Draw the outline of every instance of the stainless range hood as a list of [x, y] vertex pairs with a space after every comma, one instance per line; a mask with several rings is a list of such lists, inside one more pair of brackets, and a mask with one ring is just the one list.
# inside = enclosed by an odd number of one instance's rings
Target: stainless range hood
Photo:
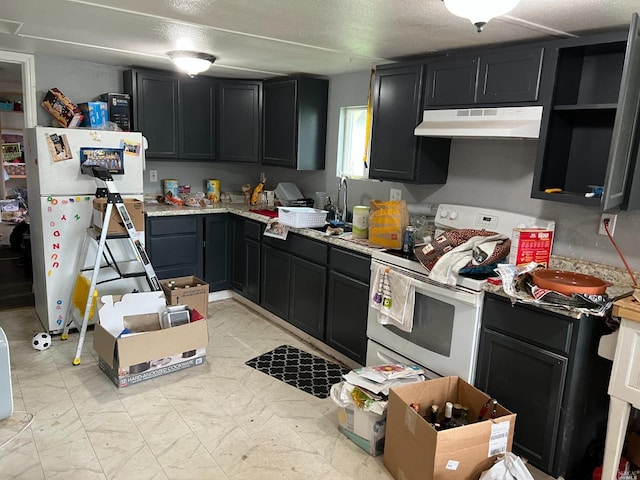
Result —
[[443, 137], [452, 138], [460, 137], [481, 138], [530, 138], [537, 139], [539, 135], [542, 113], [542, 106], [530, 106], [526, 107], [512, 107], [463, 109], [427, 110], [423, 112], [423, 121], [415, 129], [415, 136]]

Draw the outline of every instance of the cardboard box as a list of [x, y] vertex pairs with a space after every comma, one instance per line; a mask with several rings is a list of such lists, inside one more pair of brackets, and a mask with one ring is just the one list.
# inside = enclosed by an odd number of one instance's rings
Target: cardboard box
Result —
[[535, 262], [542, 265], [548, 269], [551, 253], [553, 237], [553, 231], [544, 229], [534, 228], [515, 228], [512, 234], [511, 245], [509, 257], [509, 263], [517, 265], [526, 264], [531, 262]]
[[83, 115], [78, 108], [78, 107], [71, 102], [58, 88], [51, 88], [46, 94], [42, 104], [43, 108], [53, 116], [62, 127], [79, 127], [82, 121]]
[[162, 280], [161, 279], [160, 283], [167, 299], [168, 305], [186, 305], [191, 308], [197, 310], [203, 317], [208, 318], [208, 306], [209, 284], [195, 276], [186, 276]]
[[[134, 199], [123, 199], [127, 211], [136, 231], [144, 231], [144, 202]], [[105, 198], [97, 198], [93, 200], [93, 224], [98, 230], [102, 230], [107, 202]], [[108, 225], [108, 233], [113, 234], [127, 234], [126, 230], [119, 214], [114, 205]]]
[[[159, 311], [163, 307], [165, 300], [162, 292], [145, 292], [116, 296], [106, 295], [102, 297], [102, 305], [98, 312], [99, 321], [94, 328], [93, 346], [99, 357], [99, 367], [119, 388], [204, 363], [208, 341], [207, 319], [176, 327], [160, 329]], [[113, 332], [122, 331], [122, 325], [131, 330], [132, 334], [119, 337]]]
[[78, 104], [78, 108], [84, 116], [80, 126], [92, 128], [100, 128], [106, 124], [108, 120], [108, 110], [106, 102], [86, 102]]
[[[490, 397], [458, 377], [445, 377], [392, 388], [389, 396], [384, 453], [384, 465], [397, 480], [425, 480], [462, 479], [477, 480], [481, 473], [493, 465], [498, 455], [511, 450], [513, 439], [516, 415], [498, 404], [496, 419], [472, 423], [468, 425], [440, 431], [436, 431], [423, 417], [428, 407], [433, 404], [443, 405], [448, 401], [460, 403], [469, 407], [469, 419], [476, 419], [482, 406]], [[419, 414], [411, 407], [412, 402], [421, 406]]]
[[353, 405], [340, 409], [338, 416], [339, 430], [349, 438], [361, 448], [371, 455], [376, 456], [382, 454], [384, 450], [385, 429], [386, 421], [386, 413], [382, 415], [360, 409]]

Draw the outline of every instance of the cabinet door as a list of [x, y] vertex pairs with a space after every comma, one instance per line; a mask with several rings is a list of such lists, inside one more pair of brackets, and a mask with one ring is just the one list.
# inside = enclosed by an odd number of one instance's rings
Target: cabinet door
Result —
[[480, 60], [480, 69], [476, 99], [477, 103], [482, 104], [518, 102], [535, 102], [538, 98], [544, 48], [539, 47], [530, 49], [520, 49], [513, 51], [481, 55]]
[[291, 285], [291, 255], [266, 245], [262, 245], [261, 252], [262, 259], [261, 264], [262, 277], [261, 300], [260, 305], [284, 320], [288, 320]]
[[363, 282], [334, 271], [330, 271], [328, 277], [327, 320], [326, 333], [325, 337], [327, 344], [362, 365], [366, 364], [366, 349], [367, 345], [366, 328], [368, 309], [368, 299], [369, 285]]
[[466, 58], [457, 58], [442, 60], [434, 60], [428, 64], [427, 105], [432, 106], [472, 106], [475, 102], [475, 94], [478, 71], [478, 57], [468, 57]]
[[291, 296], [288, 322], [322, 341], [324, 335], [324, 330], [326, 282], [326, 267], [292, 256], [291, 263]]
[[243, 294], [244, 294], [246, 278], [246, 253], [245, 228], [245, 219], [232, 214], [232, 219], [231, 246], [231, 274], [230, 281], [231, 287]]
[[548, 472], [553, 468], [554, 454], [556, 447], [568, 360], [561, 356], [487, 329], [483, 329], [479, 353], [478, 377], [476, 383], [479, 389], [497, 399], [508, 409], [517, 413], [517, 426], [512, 451], [529, 459], [530, 463]]
[[250, 238], [246, 238], [245, 263], [245, 275], [246, 281], [244, 291], [244, 296], [255, 303], [260, 304], [261, 264], [261, 243], [258, 241]]
[[215, 81], [208, 77], [185, 78], [181, 77], [179, 81], [179, 150], [181, 159], [198, 160], [215, 160], [215, 105], [216, 101], [215, 90]]
[[132, 129], [143, 133], [148, 143], [148, 148], [145, 153], [145, 157], [161, 159], [178, 157], [178, 80], [175, 75], [159, 72], [133, 70], [125, 72], [125, 87], [132, 97], [134, 116]]
[[269, 83], [265, 81], [264, 88], [263, 123], [263, 164], [287, 167], [296, 167], [297, 123], [297, 84], [295, 80], [287, 80]]
[[226, 214], [213, 214], [205, 217], [205, 251], [204, 255], [205, 263], [205, 279], [209, 285], [209, 290], [213, 292], [228, 289], [230, 282], [230, 266], [231, 260], [227, 250], [231, 237], [232, 232], [231, 223]]
[[203, 239], [202, 216], [193, 216], [163, 217], [147, 218], [146, 225], [146, 243], [145, 247], [158, 278], [162, 279], [193, 275], [203, 278]]
[[260, 118], [262, 83], [257, 81], [231, 81], [218, 83], [218, 137], [219, 151], [218, 160], [226, 162], [249, 163], [259, 163], [259, 157], [261, 126]]
[[415, 177], [419, 137], [414, 136], [414, 130], [420, 120], [422, 113], [421, 103], [424, 73], [423, 65], [415, 65], [379, 70], [376, 74], [374, 89], [374, 107], [372, 128], [370, 177], [377, 179], [392, 179], [400, 181], [413, 181]]

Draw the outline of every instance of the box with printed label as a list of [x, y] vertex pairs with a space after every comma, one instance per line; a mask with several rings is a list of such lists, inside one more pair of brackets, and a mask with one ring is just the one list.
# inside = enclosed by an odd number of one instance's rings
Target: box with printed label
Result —
[[[136, 231], [144, 231], [144, 203], [136, 199], [122, 199], [129, 217]], [[104, 223], [104, 217], [106, 213], [107, 202], [105, 198], [97, 198], [93, 200], [93, 224], [100, 231]], [[108, 234], [127, 234], [122, 218], [116, 209], [114, 204], [108, 224]]]
[[186, 305], [192, 309], [196, 309], [203, 317], [207, 318], [208, 314], [208, 306], [209, 284], [195, 276], [186, 276], [161, 280], [160, 283], [167, 299], [168, 305]]
[[[482, 472], [489, 469], [494, 463], [498, 455], [510, 451], [512, 447], [516, 416], [501, 405], [496, 405], [496, 418], [488, 419], [490, 413], [485, 416], [486, 420], [476, 422], [450, 429], [437, 431], [423, 417], [433, 404], [438, 404], [443, 412], [446, 401], [458, 403], [469, 407], [469, 420], [476, 420], [483, 404], [490, 400], [489, 396], [458, 377], [451, 376], [391, 388], [389, 397], [384, 452], [384, 464], [396, 480], [477, 480]], [[418, 412], [413, 408], [418, 404]]]
[[143, 292], [118, 296], [106, 295], [101, 298], [101, 306], [98, 311], [99, 321], [94, 328], [93, 346], [99, 357], [99, 367], [119, 388], [204, 363], [208, 341], [207, 320], [203, 319], [178, 326], [161, 329], [160, 316], [167, 306], [163, 292]]
[[77, 127], [82, 123], [83, 115], [75, 104], [73, 104], [58, 88], [53, 88], [48, 90], [42, 103], [43, 108], [52, 115], [59, 124], [64, 127]]
[[106, 102], [94, 101], [96, 102], [89, 102], [79, 103], [78, 106], [79, 110], [83, 113], [84, 117], [81, 123], [81, 127], [87, 127], [96, 129], [106, 125], [108, 118], [108, 110]]
[[509, 264], [520, 265], [535, 262], [542, 265], [548, 269], [551, 253], [553, 237], [553, 230], [537, 228], [513, 228], [509, 258]]
[[338, 414], [339, 430], [349, 438], [357, 445], [368, 453], [373, 456], [382, 455], [384, 448], [385, 431], [386, 417], [386, 412], [381, 415], [376, 413], [363, 410], [354, 405], [350, 405], [341, 409]]

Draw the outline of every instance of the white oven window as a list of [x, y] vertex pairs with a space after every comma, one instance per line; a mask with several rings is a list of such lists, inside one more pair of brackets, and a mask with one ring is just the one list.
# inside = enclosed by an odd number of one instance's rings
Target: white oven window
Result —
[[392, 325], [385, 325], [385, 327], [397, 335], [429, 351], [437, 353], [446, 357], [450, 357], [453, 335], [455, 308], [451, 303], [447, 303], [434, 298], [420, 294], [416, 292], [414, 312], [413, 330], [409, 333], [403, 331]]

